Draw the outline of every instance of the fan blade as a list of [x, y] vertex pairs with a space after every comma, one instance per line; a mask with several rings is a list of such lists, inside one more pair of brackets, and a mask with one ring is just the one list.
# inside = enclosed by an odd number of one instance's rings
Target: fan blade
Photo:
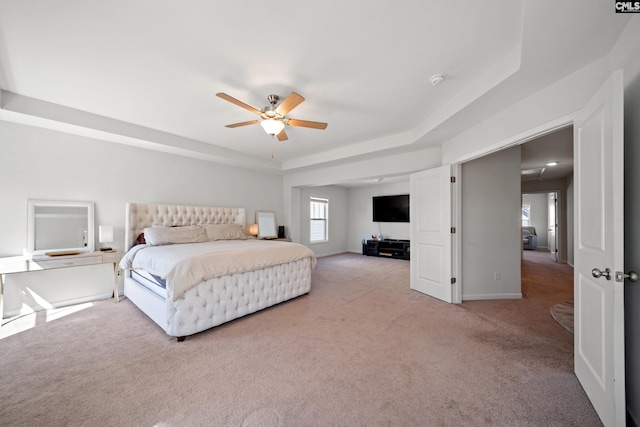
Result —
[[260, 115], [261, 111], [230, 96], [224, 93], [218, 93], [215, 95], [232, 103], [241, 107], [255, 114]]
[[260, 123], [259, 122], [259, 120], [254, 120], [250, 121], [242, 122], [226, 125], [226, 127], [230, 128], [234, 128], [244, 126], [256, 124]]
[[289, 96], [275, 109], [277, 113], [284, 116], [305, 100], [305, 98], [295, 92], [291, 92]]
[[276, 135], [279, 141], [281, 142], [289, 139], [284, 129], [280, 132], [280, 133]]
[[327, 123], [318, 122], [302, 120], [294, 119], [288, 119], [286, 124], [293, 126], [305, 127], [319, 129], [326, 129], [327, 125]]

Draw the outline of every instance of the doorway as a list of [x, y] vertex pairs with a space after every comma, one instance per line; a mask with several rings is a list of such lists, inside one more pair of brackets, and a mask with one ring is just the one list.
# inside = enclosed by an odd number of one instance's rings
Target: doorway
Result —
[[547, 238], [548, 246], [554, 262], [559, 262], [558, 251], [558, 220], [557, 222], [558, 214], [558, 192], [551, 192], [547, 194], [548, 219], [547, 230]]
[[537, 234], [537, 243], [534, 248], [525, 249], [524, 244], [521, 269], [521, 284], [523, 298], [535, 296], [543, 301], [550, 308], [555, 305], [573, 302], [573, 188], [573, 126], [564, 128], [524, 143], [521, 147], [521, 185], [523, 210], [526, 204], [529, 209], [529, 218], [525, 219], [523, 213], [523, 227], [527, 225], [534, 226]]
[[568, 126], [521, 144], [521, 191], [524, 203], [526, 195], [538, 195], [537, 204], [531, 207], [536, 210], [531, 213], [533, 221], [541, 225], [536, 228], [538, 235], [539, 247], [548, 249], [557, 262], [573, 264], [573, 126]]

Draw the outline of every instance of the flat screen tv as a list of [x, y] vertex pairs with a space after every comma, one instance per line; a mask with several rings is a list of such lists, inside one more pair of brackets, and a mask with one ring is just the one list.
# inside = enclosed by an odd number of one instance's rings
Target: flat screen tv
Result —
[[373, 197], [373, 222], [409, 222], [409, 194], [404, 195], [382, 196], [377, 196]]

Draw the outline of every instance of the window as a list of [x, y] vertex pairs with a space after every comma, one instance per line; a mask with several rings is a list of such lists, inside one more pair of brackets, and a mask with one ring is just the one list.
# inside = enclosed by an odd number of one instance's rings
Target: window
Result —
[[530, 214], [531, 204], [529, 203], [523, 203], [522, 206], [522, 226], [529, 226], [531, 221]]
[[328, 241], [328, 206], [329, 200], [325, 198], [311, 197], [310, 200], [310, 242], [323, 242]]

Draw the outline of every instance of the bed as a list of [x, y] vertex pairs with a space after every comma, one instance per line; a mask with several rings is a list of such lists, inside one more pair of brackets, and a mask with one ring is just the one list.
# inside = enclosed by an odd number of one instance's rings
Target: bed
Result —
[[124, 271], [124, 295], [167, 333], [181, 341], [188, 336], [308, 293], [311, 286], [311, 273], [316, 263], [315, 254], [305, 246], [290, 242], [258, 240], [244, 235], [246, 209], [175, 205], [128, 203], [126, 207], [126, 223], [125, 238], [128, 250], [119, 265]]

